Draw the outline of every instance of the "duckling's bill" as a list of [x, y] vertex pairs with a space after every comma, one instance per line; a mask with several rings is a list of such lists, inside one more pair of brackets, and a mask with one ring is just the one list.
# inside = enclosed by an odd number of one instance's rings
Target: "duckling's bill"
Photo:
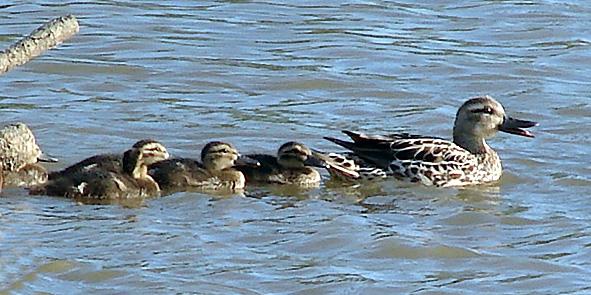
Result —
[[320, 152], [312, 149], [311, 154], [304, 162], [305, 165], [314, 167], [325, 168], [329, 167], [329, 164], [327, 163], [328, 157]]
[[41, 162], [49, 162], [54, 163], [59, 161], [60, 160], [56, 158], [42, 152], [37, 158], [38, 161]]
[[242, 166], [253, 167], [257, 167], [261, 166], [260, 162], [258, 160], [248, 157], [249, 156], [240, 155], [236, 160], [234, 163], [234, 166]]

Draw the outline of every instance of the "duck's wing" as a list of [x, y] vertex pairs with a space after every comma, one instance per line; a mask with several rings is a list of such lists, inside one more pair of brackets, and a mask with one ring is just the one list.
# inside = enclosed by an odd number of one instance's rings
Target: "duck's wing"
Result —
[[439, 138], [422, 136], [404, 133], [400, 134], [392, 134], [384, 136], [378, 135], [367, 135], [350, 131], [344, 131], [354, 142], [345, 141], [329, 137], [324, 138], [352, 151], [355, 155], [368, 162], [375, 165], [380, 168], [387, 169], [394, 163], [411, 163], [439, 164], [461, 162], [469, 153], [452, 142]]
[[390, 175], [402, 180], [408, 180], [412, 182], [420, 181], [428, 185], [443, 185], [446, 179], [460, 177], [475, 166], [475, 157], [466, 150], [449, 141], [440, 138], [428, 137], [406, 133], [385, 135], [367, 135], [349, 131], [344, 131], [354, 142], [345, 141], [333, 138], [325, 138], [352, 151], [352, 153], [340, 154], [328, 154], [339, 164], [330, 166], [329, 173], [339, 178], [349, 180], [361, 180], [380, 179]]
[[390, 149], [390, 144], [393, 139], [380, 136], [369, 136], [359, 133], [355, 133], [347, 131], [349, 136], [354, 140], [352, 142], [330, 137], [325, 137], [323, 138], [352, 151], [357, 156], [369, 163], [381, 168], [386, 168], [395, 159]]
[[[347, 130], [343, 130], [342, 132], [347, 135], [355, 142], [363, 142], [375, 140], [383, 140], [388, 141], [404, 139], [413, 139], [426, 138], [425, 136], [416, 134], [408, 133], [395, 133], [383, 135], [369, 135], [364, 133], [351, 131]], [[430, 138], [439, 139], [443, 139], [436, 137], [428, 137]]]

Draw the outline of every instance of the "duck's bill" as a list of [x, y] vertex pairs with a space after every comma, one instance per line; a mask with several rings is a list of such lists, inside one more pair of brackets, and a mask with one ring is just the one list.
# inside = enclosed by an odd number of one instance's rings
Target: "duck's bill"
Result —
[[247, 156], [242, 156], [242, 155], [238, 157], [238, 159], [234, 162], [234, 166], [245, 166], [256, 167], [260, 166], [260, 164], [258, 160], [251, 158]]
[[60, 161], [56, 158], [48, 155], [44, 153], [40, 153], [42, 154], [38, 156], [37, 160], [40, 162], [57, 162]]
[[499, 127], [499, 131], [501, 131], [517, 135], [534, 138], [534, 134], [523, 128], [530, 128], [538, 125], [537, 122], [530, 121], [511, 118], [507, 117], [501, 126]]

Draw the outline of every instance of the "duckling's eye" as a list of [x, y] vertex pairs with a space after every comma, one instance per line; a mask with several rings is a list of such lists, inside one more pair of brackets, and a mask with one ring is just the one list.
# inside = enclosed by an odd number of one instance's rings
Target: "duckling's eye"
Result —
[[491, 115], [494, 114], [494, 110], [490, 107], [485, 107], [481, 109], [478, 109], [472, 110], [472, 113], [483, 113]]

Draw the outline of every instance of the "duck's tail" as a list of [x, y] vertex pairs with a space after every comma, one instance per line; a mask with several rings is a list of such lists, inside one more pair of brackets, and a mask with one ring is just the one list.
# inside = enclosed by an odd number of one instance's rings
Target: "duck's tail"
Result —
[[312, 152], [313, 156], [321, 160], [324, 164], [324, 166], [330, 174], [334, 177], [345, 180], [351, 180], [358, 179], [360, 176], [356, 170], [359, 168], [354, 161], [342, 155], [335, 153], [329, 153], [327, 154], [319, 151], [313, 150]]

